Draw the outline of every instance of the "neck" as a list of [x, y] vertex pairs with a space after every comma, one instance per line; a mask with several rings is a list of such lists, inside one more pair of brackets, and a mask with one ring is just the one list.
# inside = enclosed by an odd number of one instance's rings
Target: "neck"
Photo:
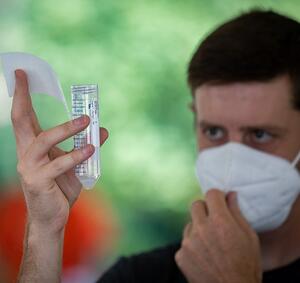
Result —
[[260, 234], [259, 236], [261, 247], [263, 270], [266, 271], [278, 268], [286, 265], [294, 261], [300, 257], [300, 247], [299, 243], [300, 233], [299, 221], [300, 217], [300, 195], [296, 200], [293, 206], [289, 216], [286, 222], [276, 230]]

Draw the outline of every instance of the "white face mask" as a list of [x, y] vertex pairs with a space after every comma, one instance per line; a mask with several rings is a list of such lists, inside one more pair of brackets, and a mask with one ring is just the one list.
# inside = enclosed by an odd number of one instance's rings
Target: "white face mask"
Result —
[[201, 187], [204, 193], [213, 188], [219, 189], [225, 192], [237, 191], [238, 201], [242, 213], [254, 230], [261, 232], [275, 229], [281, 225], [287, 218], [294, 202], [300, 192], [300, 175], [295, 167], [300, 159], [300, 151], [292, 163], [282, 158], [256, 150], [242, 144], [230, 142], [224, 145], [204, 150], [200, 152], [196, 163], [196, 174]]

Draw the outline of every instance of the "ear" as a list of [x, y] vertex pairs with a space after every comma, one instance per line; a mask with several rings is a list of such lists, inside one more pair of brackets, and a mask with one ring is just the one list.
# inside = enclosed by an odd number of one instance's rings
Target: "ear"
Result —
[[188, 108], [194, 113], [194, 129], [197, 133], [196, 127], [197, 129], [196, 125], [197, 123], [196, 120], [197, 122], [196, 116], [197, 112], [196, 114], [196, 107], [194, 101], [193, 101], [188, 104]]
[[196, 113], [196, 109], [194, 101], [193, 101], [188, 104], [188, 108], [194, 113]]

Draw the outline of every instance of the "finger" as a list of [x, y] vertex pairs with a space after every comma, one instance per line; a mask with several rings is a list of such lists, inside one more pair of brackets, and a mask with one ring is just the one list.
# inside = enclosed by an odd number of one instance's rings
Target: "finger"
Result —
[[81, 131], [88, 126], [90, 120], [88, 116], [85, 115], [73, 120], [65, 123], [48, 130], [40, 133], [30, 148], [30, 157], [32, 161], [36, 161], [45, 156], [49, 152], [52, 147], [70, 137]]
[[104, 144], [107, 139], [109, 135], [109, 133], [106, 128], [102, 128], [101, 126], [100, 131], [100, 145], [102, 146]]
[[42, 130], [42, 129], [40, 125], [35, 111], [33, 107], [32, 106], [31, 116], [31, 120], [33, 124], [34, 130], [36, 137]]
[[55, 178], [57, 184], [66, 197], [69, 203], [70, 207], [72, 207], [74, 203], [75, 203], [79, 196], [81, 191], [82, 191], [82, 185], [78, 179], [78, 183], [71, 186], [70, 185], [70, 178], [73, 179], [74, 177], [76, 178], [74, 175], [74, 170], [70, 169], [72, 170], [67, 171], [63, 174]]
[[195, 261], [194, 254], [191, 254], [191, 252], [183, 248], [180, 248], [175, 254], [174, 258], [176, 263], [178, 267], [184, 275], [184, 276], [187, 280], [188, 281], [184, 280], [184, 282], [191, 282], [189, 283], [199, 282], [199, 278], [202, 278], [201, 269], [199, 268], [199, 264], [196, 259]]
[[252, 232], [252, 229], [240, 210], [238, 203], [237, 197], [237, 193], [235, 192], [229, 192], [227, 195], [227, 199], [228, 207], [234, 220], [236, 221], [238, 225], [242, 227], [244, 230], [249, 232], [251, 230]]
[[[64, 155], [70, 152], [65, 151], [61, 149], [56, 146], [55, 146], [50, 149], [49, 154], [50, 159], [52, 160], [59, 156]], [[101, 140], [101, 147], [104, 144], [107, 139], [109, 134], [107, 130], [108, 129], [102, 128], [99, 129]]]
[[32, 119], [33, 115], [33, 111], [31, 99], [29, 92], [28, 87], [27, 77], [25, 72], [21, 70], [17, 70], [15, 73], [16, 81], [15, 92], [13, 98], [12, 108], [11, 113], [11, 117], [15, 133], [18, 146], [21, 151], [25, 150], [32, 142], [36, 135], [35, 131], [35, 127]]
[[88, 159], [94, 153], [95, 149], [93, 145], [88, 145], [83, 148], [76, 150], [62, 156], [58, 157], [52, 161], [42, 167], [41, 171], [42, 175], [45, 179], [52, 180], [58, 177], [69, 170], [73, 168], [78, 164]]
[[41, 127], [40, 126], [35, 112], [33, 108], [31, 99], [29, 91], [28, 81], [26, 73], [22, 70], [17, 70], [15, 71], [16, 81], [16, 85], [15, 94], [18, 98], [18, 105], [20, 102], [21, 106], [21, 112], [19, 109], [16, 114], [15, 112], [14, 114], [18, 115], [18, 112], [23, 115], [27, 115], [30, 117], [28, 117], [31, 123], [30, 123], [33, 128], [36, 135], [41, 131]]
[[193, 224], [200, 224], [204, 223], [207, 219], [207, 215], [206, 206], [205, 202], [201, 200], [196, 200], [198, 201], [194, 201], [191, 206], [191, 215]]
[[230, 216], [230, 214], [227, 206], [225, 193], [217, 189], [210, 189], [206, 194], [205, 198], [208, 212], [209, 217], [210, 216], [217, 216], [215, 215], [221, 216], [219, 215], [226, 217], [226, 216]]
[[184, 229], [183, 236], [185, 238], [189, 236], [192, 229], [192, 223], [188, 223], [185, 227]]

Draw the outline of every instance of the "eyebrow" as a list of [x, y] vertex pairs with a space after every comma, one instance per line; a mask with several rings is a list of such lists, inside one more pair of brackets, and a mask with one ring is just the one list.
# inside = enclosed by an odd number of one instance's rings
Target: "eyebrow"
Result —
[[[258, 125], [254, 125], [244, 126], [238, 129], [241, 131], [251, 131], [259, 129], [263, 129], [271, 132], [275, 132], [283, 134], [287, 132], [288, 131], [284, 128], [278, 126], [265, 124], [256, 124]], [[218, 127], [221, 128], [225, 128], [225, 126], [220, 124], [210, 122], [203, 120], [198, 122], [197, 123], [200, 128]]]
[[224, 128], [222, 127], [224, 126], [213, 123], [203, 120], [202, 121], [198, 121], [197, 124], [200, 128], [215, 127], [220, 127]]

